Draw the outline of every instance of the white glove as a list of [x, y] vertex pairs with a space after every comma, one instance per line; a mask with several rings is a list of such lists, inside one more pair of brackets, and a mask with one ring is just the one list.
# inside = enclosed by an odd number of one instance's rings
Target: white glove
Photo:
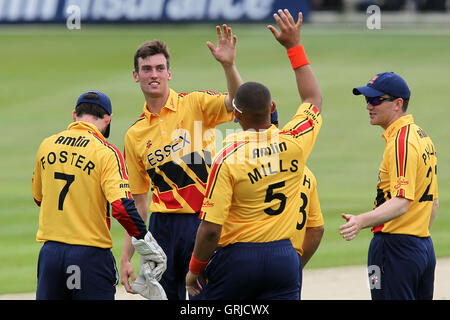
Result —
[[155, 279], [159, 281], [167, 267], [167, 256], [149, 231], [144, 238], [139, 240], [132, 236], [132, 243], [136, 251], [140, 254], [142, 259], [141, 264], [142, 266], [146, 262], [153, 262], [155, 266], [151, 268], [152, 273]]
[[152, 266], [153, 262], [144, 262], [141, 258], [141, 264], [139, 272], [137, 279], [133, 282], [131, 286], [132, 290], [149, 300], [167, 300], [166, 294], [164, 290], [158, 281], [157, 281], [152, 272]]

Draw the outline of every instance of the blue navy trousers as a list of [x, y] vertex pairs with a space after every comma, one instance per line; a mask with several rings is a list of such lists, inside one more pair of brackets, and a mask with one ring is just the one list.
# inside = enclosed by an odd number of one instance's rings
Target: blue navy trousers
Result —
[[168, 300], [186, 300], [186, 286], [185, 279], [189, 269], [189, 264], [193, 250], [198, 227], [201, 221], [197, 214], [161, 213], [155, 212], [150, 215], [149, 224], [149, 230], [152, 234], [167, 256], [167, 268], [162, 277], [160, 283], [166, 293]]
[[205, 275], [209, 282], [204, 286], [200, 298], [210, 300], [299, 300], [300, 296], [301, 276], [301, 261], [290, 240], [280, 240], [263, 243], [248, 243], [240, 242], [218, 249], [213, 255], [205, 270]]
[[36, 300], [114, 300], [118, 278], [118, 274], [114, 257], [110, 249], [106, 249], [88, 246], [78, 245], [72, 245], [59, 242], [48, 241], [43, 244], [39, 254], [37, 276], [37, 283]]
[[400, 234], [390, 234], [378, 232], [374, 234], [370, 244], [368, 257], [369, 277], [369, 282], [372, 300], [430, 300], [433, 298], [434, 280], [436, 261], [434, 249], [431, 237], [418, 237], [410, 235]]

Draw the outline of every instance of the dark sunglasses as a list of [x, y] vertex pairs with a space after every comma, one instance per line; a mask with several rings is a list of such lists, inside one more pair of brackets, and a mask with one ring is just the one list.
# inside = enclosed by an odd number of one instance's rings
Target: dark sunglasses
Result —
[[393, 101], [398, 98], [396, 97], [368, 97], [366, 96], [365, 98], [367, 103], [373, 105], [371, 106], [376, 106], [380, 105], [383, 101]]

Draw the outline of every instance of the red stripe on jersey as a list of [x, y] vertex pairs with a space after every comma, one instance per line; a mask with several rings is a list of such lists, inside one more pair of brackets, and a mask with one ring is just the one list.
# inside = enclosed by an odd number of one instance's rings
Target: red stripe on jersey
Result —
[[312, 109], [315, 114], [318, 114], [319, 112], [319, 110], [314, 106], [312, 106]]
[[199, 191], [195, 185], [192, 185], [181, 189], [177, 189], [177, 191], [186, 202], [195, 212], [199, 212], [201, 209], [203, 203], [204, 195], [203, 193]]
[[107, 142], [104, 142], [115, 151], [120, 162], [120, 169], [122, 173], [123, 177], [123, 178], [128, 180], [127, 172], [125, 162], [123, 157], [119, 150], [113, 145]]
[[152, 201], [156, 203], [160, 203], [159, 199], [153, 192], [152, 197]]
[[231, 153], [239, 146], [245, 143], [243, 142], [236, 142], [223, 151], [213, 164], [212, 167], [209, 177], [208, 181], [207, 190], [205, 195], [208, 197], [210, 196], [210, 192], [216, 178], [217, 171], [221, 164], [223, 160], [227, 155]]
[[109, 231], [111, 228], [111, 224], [110, 217], [106, 217], [106, 221], [108, 229]]
[[112, 212], [112, 216], [119, 221], [119, 222], [126, 230], [131, 236], [136, 236], [140, 234], [140, 233], [134, 222], [131, 218], [125, 207], [123, 205], [121, 200], [117, 200], [111, 203]]
[[113, 145], [109, 143], [103, 138], [94, 132], [91, 133], [98, 138], [107, 146], [114, 151], [120, 164], [119, 169], [121, 171], [123, 179], [128, 179], [125, 163], [124, 159], [122, 156], [121, 152]]
[[309, 120], [301, 125], [297, 128], [293, 130], [287, 131], [281, 131], [280, 134], [289, 134], [293, 136], [295, 136], [310, 129], [314, 126], [314, 123], [312, 119], [309, 119]]
[[381, 232], [384, 226], [384, 224], [378, 226], [376, 226], [372, 228], [372, 232], [374, 233]]
[[398, 138], [397, 145], [397, 153], [398, 171], [398, 175], [404, 177], [406, 172], [406, 142], [407, 128], [406, 126], [401, 128]]
[[200, 92], [204, 92], [211, 95], [217, 95], [218, 93], [211, 90], [203, 90]]
[[196, 181], [204, 188], [206, 188], [206, 184], [201, 181], [201, 180], [196, 177]]
[[162, 201], [166, 207], [166, 208], [171, 209], [177, 209], [182, 208], [182, 206], [175, 198], [172, 191], [169, 191], [161, 193], [160, 194], [158, 190], [158, 196]]
[[39, 206], [40, 208], [41, 204], [41, 201], [39, 201], [34, 198], [34, 200], [38, 207]]

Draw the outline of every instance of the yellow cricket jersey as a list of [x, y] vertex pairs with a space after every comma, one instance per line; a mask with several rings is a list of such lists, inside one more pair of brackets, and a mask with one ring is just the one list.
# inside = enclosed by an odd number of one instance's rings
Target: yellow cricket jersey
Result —
[[382, 135], [386, 142], [385, 149], [379, 171], [377, 187], [377, 196], [375, 200], [375, 208], [393, 197], [399, 196], [411, 200], [408, 210], [405, 214], [382, 225], [372, 228], [373, 232], [380, 232], [414, 235], [420, 237], [426, 237], [430, 235], [428, 228], [434, 199], [438, 199], [437, 170], [437, 160], [435, 147], [429, 136], [418, 126], [414, 122], [412, 115], [407, 115], [398, 119], [388, 127]]
[[141, 220], [136, 222], [129, 216], [120, 199], [131, 199], [127, 177], [127, 169], [120, 151], [106, 141], [95, 125], [81, 121], [70, 124], [66, 130], [45, 139], [41, 144], [37, 153], [32, 182], [32, 193], [35, 200], [40, 206], [39, 227], [36, 237], [36, 241], [56, 241], [69, 244], [93, 246], [103, 248], [112, 248], [112, 240], [109, 230], [110, 226], [110, 210], [109, 203], [114, 203], [113, 215], [124, 221], [130, 233], [135, 236], [146, 231], [145, 225]]
[[130, 189], [133, 194], [141, 194], [149, 192], [151, 185], [153, 193], [150, 209], [153, 212], [182, 213], [196, 213], [200, 212], [212, 159], [215, 153], [215, 126], [221, 123], [233, 120], [233, 113], [226, 110], [225, 99], [226, 95], [209, 91], [202, 91], [178, 94], [171, 89], [167, 102], [159, 114], [150, 113], [145, 103], [143, 115], [127, 131], [125, 139], [125, 155], [129, 172]]
[[257, 132], [248, 130], [226, 137], [225, 146], [213, 162], [200, 218], [210, 222], [222, 225], [222, 230], [219, 246], [224, 246], [237, 242], [266, 242], [292, 238], [297, 229], [298, 223], [302, 221], [300, 194], [300, 180], [303, 176], [304, 166], [321, 126], [322, 119], [317, 109], [312, 104], [302, 104], [291, 121], [281, 130], [272, 125], [269, 129]]
[[307, 228], [323, 226], [324, 222], [319, 200], [317, 189], [317, 182], [315, 177], [309, 168], [305, 166], [303, 178], [301, 180], [300, 191], [301, 205], [299, 210], [301, 214], [301, 216], [296, 226], [297, 232], [295, 232], [293, 238], [291, 239], [293, 246], [301, 256], [303, 253], [303, 245], [306, 229]]

